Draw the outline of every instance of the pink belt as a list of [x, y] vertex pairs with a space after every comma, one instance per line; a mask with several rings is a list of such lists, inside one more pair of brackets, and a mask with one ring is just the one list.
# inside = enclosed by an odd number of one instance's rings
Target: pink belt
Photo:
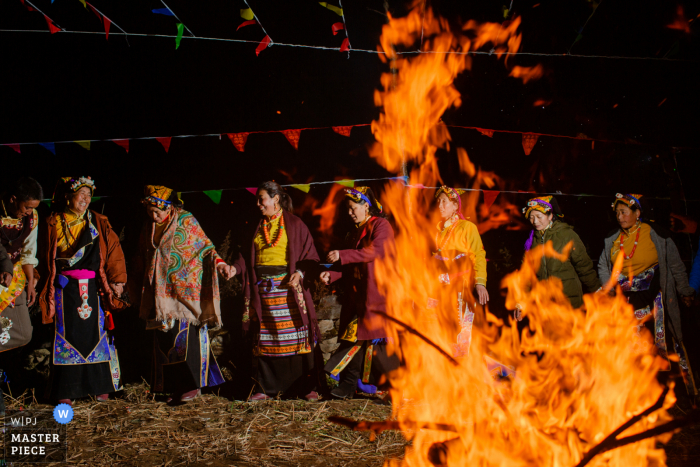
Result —
[[82, 269], [78, 270], [74, 270], [64, 271], [60, 274], [66, 277], [77, 280], [94, 279], [96, 275], [95, 271], [89, 270]]

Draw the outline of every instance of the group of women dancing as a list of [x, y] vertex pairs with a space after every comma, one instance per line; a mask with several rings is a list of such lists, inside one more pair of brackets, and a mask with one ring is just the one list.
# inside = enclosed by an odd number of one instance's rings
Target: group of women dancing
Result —
[[[44, 196], [40, 185], [31, 178], [18, 179], [2, 197], [0, 264], [0, 353], [28, 344], [33, 332], [27, 308], [38, 298], [44, 323], [54, 327], [48, 397], [63, 404], [89, 395], [102, 402], [121, 387], [121, 373], [113, 333], [112, 312], [136, 306], [152, 341], [150, 390], [168, 395], [169, 401], [185, 402], [200, 396], [202, 388], [219, 385], [225, 381], [211, 350], [208, 329], [221, 327], [220, 281], [239, 276], [244, 292], [243, 328], [254, 337], [253, 372], [255, 388], [248, 400], [257, 401], [283, 396], [319, 400], [320, 376], [329, 375], [340, 383], [329, 394], [338, 399], [352, 398], [358, 390], [371, 393], [388, 385], [387, 374], [399, 366], [398, 358], [386, 352], [387, 331], [369, 323], [387, 307], [377, 285], [375, 264], [387, 254], [394, 239], [394, 231], [373, 191], [368, 186], [345, 189], [345, 211], [355, 226], [347, 234], [342, 248], [328, 252], [322, 265], [309, 229], [292, 211], [292, 200], [279, 184], [265, 181], [257, 190], [257, 205], [262, 216], [250, 241], [248, 257], [237, 256], [231, 265], [221, 258], [193, 214], [185, 210], [175, 190], [162, 186], [146, 186], [141, 200], [147, 220], [140, 235], [138, 255], [127, 267], [120, 241], [106, 217], [88, 208], [97, 185], [90, 177], [66, 177], [59, 180], [52, 199], [53, 210], [39, 239], [37, 207]], [[640, 194], [618, 194], [612, 204], [619, 226], [607, 239], [596, 269], [577, 233], [565, 221], [555, 198], [549, 196], [530, 199], [522, 212], [533, 227], [524, 250], [542, 247], [549, 241], [559, 253], [573, 242], [568, 259], [543, 257], [536, 277], [540, 280], [557, 277], [573, 308], [583, 307], [583, 285], [593, 294], [612, 278], [614, 262], [622, 255], [622, 270], [614, 279], [631, 304], [639, 321], [638, 333], [646, 326], [652, 333], [659, 355], [666, 357], [669, 345], [679, 356], [689, 393], [697, 393], [682, 339], [678, 294], [686, 299], [694, 295], [676, 247], [669, 235], [653, 224], [644, 221]], [[442, 265], [435, 283], [469, 292], [482, 307], [490, 300], [486, 287], [486, 254], [476, 225], [463, 217], [460, 196], [463, 190], [443, 186], [435, 192], [436, 203], [440, 216], [432, 257]], [[339, 333], [339, 347], [326, 363], [319, 348], [321, 336], [310, 288], [317, 279], [326, 284], [341, 280], [344, 294]], [[523, 319], [518, 307], [514, 319]], [[39, 243], [44, 254], [36, 256]]]

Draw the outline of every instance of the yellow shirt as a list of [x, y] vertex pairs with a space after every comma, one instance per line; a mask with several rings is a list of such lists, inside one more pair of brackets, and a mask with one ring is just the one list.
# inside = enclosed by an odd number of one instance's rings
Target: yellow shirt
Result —
[[[277, 266], [286, 266], [288, 263], [288, 238], [286, 228], [282, 230], [279, 243], [274, 247], [267, 246], [263, 230], [262, 224], [254, 239], [256, 255], [256, 265]], [[275, 242], [280, 228], [280, 220], [283, 216], [280, 216], [270, 222], [269, 230], [269, 237], [271, 242]]]
[[[57, 256], [63, 258], [72, 257], [75, 253], [77, 244], [81, 234], [87, 224], [87, 220], [85, 215], [87, 211], [80, 215], [74, 213], [68, 208], [61, 214], [56, 214], [57, 218], [56, 226], [57, 232]], [[68, 228], [68, 233], [64, 228], [64, 218]]]
[[[625, 255], [630, 256], [634, 248], [634, 255], [629, 259], [624, 259], [623, 262], [622, 274], [628, 276], [634, 276], [658, 264], [658, 254], [650, 235], [651, 231], [651, 226], [645, 223], [640, 223], [640, 225], [631, 228], [629, 234], [625, 232], [624, 249]], [[620, 233], [613, 243], [611, 251], [611, 259], [613, 266], [620, 252], [620, 237], [623, 233]], [[639, 230], [639, 239], [636, 248], [634, 244], [636, 236]]]
[[[442, 247], [441, 251], [438, 255], [452, 259], [461, 253], [468, 254], [475, 269], [475, 284], [486, 286], [487, 274], [485, 251], [477, 228], [475, 224], [467, 220], [459, 219], [455, 221], [457, 224], [450, 237]], [[438, 245], [442, 245], [442, 243], [450, 229], [451, 223], [449, 219], [445, 224], [447, 227], [443, 228], [438, 235]]]

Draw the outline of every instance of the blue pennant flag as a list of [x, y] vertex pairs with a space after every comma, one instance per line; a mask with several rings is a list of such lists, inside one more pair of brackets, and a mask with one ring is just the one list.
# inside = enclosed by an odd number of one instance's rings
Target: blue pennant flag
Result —
[[174, 16], [174, 15], [171, 10], [170, 10], [167, 8], [162, 8], [160, 9], [153, 9], [152, 11], [153, 13], [160, 14], [168, 16]]
[[53, 154], [56, 155], [55, 148], [55, 144], [52, 142], [48, 143], [39, 143], [40, 145], [48, 150]]

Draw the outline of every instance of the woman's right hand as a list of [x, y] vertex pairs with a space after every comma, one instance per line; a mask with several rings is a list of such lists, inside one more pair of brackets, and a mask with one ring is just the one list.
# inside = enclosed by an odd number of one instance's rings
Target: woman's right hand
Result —
[[334, 263], [338, 261], [339, 261], [340, 257], [339, 252], [338, 250], [332, 250], [334, 251], [330, 251], [327, 255], [327, 261], [330, 263]]
[[323, 273], [322, 271], [319, 277], [322, 282], [327, 285], [331, 284], [330, 283], [331, 275], [329, 271], [324, 271]]

